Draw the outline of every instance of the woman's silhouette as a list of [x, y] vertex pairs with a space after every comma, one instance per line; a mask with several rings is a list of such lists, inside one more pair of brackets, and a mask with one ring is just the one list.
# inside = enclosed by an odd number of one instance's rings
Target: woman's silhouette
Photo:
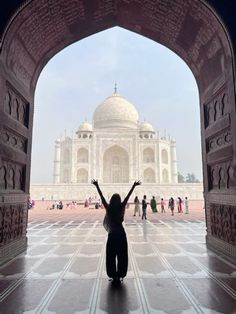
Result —
[[97, 180], [92, 180], [92, 182], [96, 187], [101, 199], [106, 212], [103, 225], [108, 232], [108, 238], [106, 246], [106, 268], [108, 277], [112, 278], [115, 283], [119, 283], [121, 278], [125, 277], [127, 273], [128, 261], [128, 249], [126, 235], [125, 231], [122, 224], [124, 219], [125, 210], [128, 200], [136, 186], [142, 183], [139, 181], [135, 181], [129, 192], [125, 198], [122, 203], [120, 194], [113, 194], [108, 205], [102, 193]]

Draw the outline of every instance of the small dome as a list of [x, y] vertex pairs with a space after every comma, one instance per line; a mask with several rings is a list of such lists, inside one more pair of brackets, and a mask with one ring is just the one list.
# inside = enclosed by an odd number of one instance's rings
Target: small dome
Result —
[[154, 133], [154, 131], [153, 126], [149, 123], [145, 121], [142, 123], [141, 123], [140, 127], [140, 131], [143, 132], [150, 132]]
[[89, 123], [85, 121], [84, 123], [83, 121], [79, 127], [78, 131], [91, 132], [92, 132], [92, 125]]
[[137, 129], [138, 117], [138, 113], [134, 105], [124, 98], [115, 92], [113, 95], [105, 99], [96, 109], [93, 116], [93, 124], [95, 128], [120, 128]]

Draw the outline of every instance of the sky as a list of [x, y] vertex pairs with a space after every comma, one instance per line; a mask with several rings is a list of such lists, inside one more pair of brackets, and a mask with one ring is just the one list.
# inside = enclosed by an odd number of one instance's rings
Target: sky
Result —
[[152, 124], [154, 128], [162, 134], [166, 133], [175, 138], [177, 143], [177, 149], [178, 171], [184, 176], [188, 173], [194, 173], [198, 179], [202, 180], [199, 97], [197, 84], [191, 71], [184, 61], [169, 49], [149, 39], [118, 27], [114, 27], [86, 38], [65, 48], [51, 59], [42, 71], [37, 84], [35, 98], [33, 138], [31, 173], [31, 183], [52, 183], [54, 148], [55, 140], [64, 134], [70, 135], [77, 130], [81, 122], [85, 120], [92, 122], [93, 111], [102, 101], [113, 93], [115, 81], [118, 87], [118, 93], [130, 101], [138, 109], [140, 121], [146, 120]]

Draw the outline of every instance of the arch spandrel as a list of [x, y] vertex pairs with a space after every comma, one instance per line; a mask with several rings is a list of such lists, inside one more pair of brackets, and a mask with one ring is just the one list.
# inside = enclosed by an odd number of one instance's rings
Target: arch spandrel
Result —
[[[107, 2], [99, 1], [73, 1], [54, 0], [48, 1], [41, 0], [30, 2], [17, 16], [11, 24], [3, 39], [2, 54], [3, 58], [19, 80], [25, 85], [35, 87], [37, 78], [45, 64], [58, 52], [68, 45], [90, 35], [114, 26], [119, 26], [149, 38], [169, 48], [179, 55], [188, 65], [194, 74], [200, 89], [204, 90], [215, 81], [220, 82], [217, 78], [221, 77], [221, 82], [225, 81], [232, 66], [231, 50], [225, 33], [219, 21], [205, 4], [197, 0], [180, 0], [174, 1], [160, 0], [155, 3], [151, 1], [111, 1]], [[19, 54], [23, 61], [17, 67]]]
[[[206, 202], [207, 238], [210, 244], [229, 254], [236, 256], [236, 238], [230, 245], [224, 236], [219, 237], [221, 225], [214, 223], [219, 220], [223, 225], [231, 226], [223, 220], [228, 215], [217, 216], [220, 212], [230, 211], [232, 220], [236, 210], [236, 129], [235, 96], [233, 69], [234, 58], [229, 37], [226, 33], [223, 24], [217, 17], [211, 8], [206, 5], [207, 1], [191, 0], [166, 0], [148, 1], [116, 0], [112, 1], [68, 0], [39, 0], [28, 2], [11, 20], [1, 40], [0, 63], [0, 108], [2, 119], [0, 123], [3, 128], [12, 129], [22, 142], [26, 142], [23, 154], [17, 154], [11, 146], [1, 152], [0, 167], [2, 167], [1, 160], [4, 160], [8, 167], [8, 156], [11, 155], [11, 164], [22, 165], [22, 189], [27, 193], [23, 196], [14, 195], [14, 205], [18, 202], [23, 204], [22, 216], [27, 217], [25, 203], [29, 189], [34, 92], [38, 77], [45, 64], [58, 52], [68, 45], [98, 32], [115, 26], [119, 26], [151, 39], [169, 48], [181, 57], [187, 64], [195, 76], [199, 90], [201, 124], [204, 184], [204, 191]], [[24, 99], [26, 107], [27, 126], [20, 122], [16, 124], [13, 118], [3, 110], [4, 100], [10, 88], [15, 93], [19, 100]], [[28, 219], [24, 218], [23, 223], [24, 237]], [[211, 184], [211, 176], [213, 172], [215, 184]], [[233, 230], [225, 230], [227, 234]], [[216, 101], [220, 104], [215, 106]]]

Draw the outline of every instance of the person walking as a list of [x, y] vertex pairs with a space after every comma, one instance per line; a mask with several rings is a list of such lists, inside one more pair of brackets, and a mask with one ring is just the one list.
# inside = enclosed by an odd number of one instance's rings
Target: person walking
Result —
[[161, 213], [165, 213], [165, 202], [163, 198], [161, 198], [161, 203], [160, 201], [161, 209]]
[[185, 197], [184, 204], [185, 210], [185, 214], [189, 214], [189, 202], [187, 197]]
[[172, 216], [174, 216], [174, 207], [175, 205], [173, 197], [172, 196], [169, 200], [168, 206], [171, 210]]
[[111, 198], [109, 203], [106, 201], [99, 186], [98, 181], [93, 179], [91, 183], [95, 185], [100, 196], [101, 200], [106, 212], [103, 223], [104, 228], [108, 231], [108, 237], [106, 247], [106, 269], [108, 277], [112, 279], [114, 284], [120, 284], [120, 279], [125, 277], [127, 273], [128, 263], [128, 247], [126, 235], [125, 231], [122, 224], [124, 219], [125, 210], [128, 200], [136, 186], [140, 185], [142, 183], [139, 181], [135, 181], [126, 197], [122, 202], [119, 194], [113, 194]]
[[140, 217], [140, 202], [137, 195], [134, 200], [134, 214], [133, 217], [134, 215], [135, 217], [137, 212]]
[[147, 219], [146, 212], [148, 203], [147, 203], [146, 199], [146, 195], [143, 196], [142, 205], [142, 221], [145, 217], [145, 221]]
[[157, 204], [154, 196], [153, 196], [150, 202], [150, 205], [153, 212], [154, 213], [158, 212], [157, 208]]
[[178, 198], [178, 203], [177, 201], [178, 207], [178, 213], [183, 213], [182, 206], [183, 201], [182, 200], [179, 196]]

